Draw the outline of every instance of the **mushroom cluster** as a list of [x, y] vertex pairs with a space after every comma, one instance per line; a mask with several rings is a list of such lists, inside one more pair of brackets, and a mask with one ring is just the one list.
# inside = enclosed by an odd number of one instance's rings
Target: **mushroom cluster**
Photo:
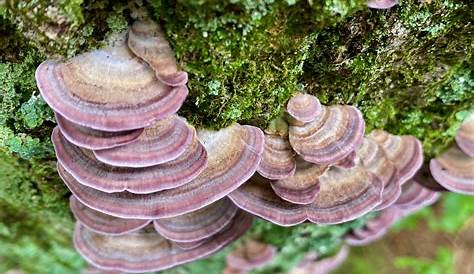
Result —
[[396, 202], [402, 191], [402, 186], [413, 177], [422, 164], [423, 158], [421, 142], [412, 136], [395, 136], [381, 130], [376, 130], [364, 137], [364, 121], [359, 110], [352, 106], [341, 105], [329, 106], [321, 105], [315, 96], [299, 93], [289, 100], [287, 107], [288, 116], [286, 122], [281, 120], [275, 121], [266, 131], [264, 152], [256, 175], [229, 196], [240, 208], [269, 221], [282, 226], [292, 226], [307, 221], [319, 224], [335, 224], [353, 220], [371, 211], [383, 210]]

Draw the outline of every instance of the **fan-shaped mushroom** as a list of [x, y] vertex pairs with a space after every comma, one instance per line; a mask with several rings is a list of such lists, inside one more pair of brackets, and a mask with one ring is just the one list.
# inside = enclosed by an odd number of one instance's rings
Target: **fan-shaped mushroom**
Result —
[[165, 189], [174, 188], [180, 186], [189, 182], [198, 176], [206, 167], [206, 151], [195, 136], [192, 145], [188, 147], [187, 151], [173, 161], [150, 167], [138, 168], [116, 167], [105, 164], [97, 160], [92, 152], [75, 146], [70, 143], [65, 139], [56, 127], [52, 134], [52, 139], [59, 163], [80, 183], [93, 188], [106, 192], [120, 192], [126, 190], [135, 193], [149, 193]]
[[367, 6], [370, 8], [377, 9], [388, 9], [398, 4], [398, 0], [371, 0], [367, 2]]
[[426, 188], [430, 190], [438, 192], [447, 191], [447, 189], [441, 185], [433, 178], [429, 169], [429, 164], [424, 163], [420, 169], [411, 180], [412, 180]]
[[357, 108], [350, 106], [342, 106], [338, 106], [322, 107], [321, 113], [312, 121], [303, 125], [292, 125], [289, 129], [289, 141], [294, 150], [305, 160], [312, 163], [324, 165], [333, 164], [345, 158], [361, 144], [365, 127], [365, 123], [360, 112]]
[[110, 215], [127, 218], [151, 219], [172, 217], [191, 212], [210, 204], [224, 197], [245, 182], [257, 169], [263, 149], [264, 136], [262, 132], [257, 127], [234, 125], [218, 131], [202, 131], [198, 134], [208, 153], [209, 163], [206, 169], [194, 180], [182, 186], [154, 193], [139, 195], [127, 192], [107, 194], [81, 184], [59, 164], [58, 171], [66, 184], [76, 197], [87, 206]]
[[259, 174], [269, 179], [275, 180], [282, 179], [292, 176], [295, 172], [296, 166], [294, 157], [295, 155], [288, 141], [287, 137], [277, 135], [265, 134], [265, 143], [261, 161], [257, 170]]
[[384, 149], [374, 141], [364, 138], [362, 146], [356, 151], [361, 161], [363, 166], [380, 178], [384, 185], [384, 188], [382, 194], [382, 203], [378, 205], [375, 209], [380, 210], [385, 208], [392, 204], [397, 200], [401, 193], [401, 187], [397, 168], [394, 165], [389, 159]]
[[406, 135], [402, 136], [393, 135], [383, 130], [373, 130], [367, 137], [379, 144], [385, 151], [388, 157], [398, 170], [400, 178], [400, 184], [404, 183], [414, 176], [421, 166], [423, 162], [423, 152], [421, 142], [413, 136]]
[[319, 180], [320, 176], [328, 169], [328, 166], [318, 165], [307, 162], [298, 157], [296, 160], [296, 171], [294, 175], [285, 179], [271, 182], [271, 185], [276, 194], [283, 199], [296, 204], [309, 204], [313, 202], [320, 189]]
[[143, 131], [143, 128], [139, 129], [123, 131], [113, 132], [102, 131], [89, 128], [75, 124], [67, 120], [56, 112], [55, 118], [58, 125], [65, 138], [70, 142], [78, 146], [92, 150], [97, 149], [103, 149], [110, 148], [127, 144], [138, 138]]
[[430, 190], [417, 183], [412, 179], [402, 186], [402, 194], [394, 204], [393, 206], [401, 210], [404, 215], [410, 214], [422, 208], [432, 204], [439, 198], [440, 194], [436, 192]]
[[227, 255], [226, 260], [228, 266], [234, 269], [245, 271], [249, 271], [263, 266], [269, 263], [274, 257], [276, 253], [276, 249], [274, 246], [267, 244], [261, 242], [253, 239], [248, 239]]
[[457, 133], [456, 138], [457, 145], [458, 145], [460, 149], [464, 151], [467, 155], [474, 158], [474, 112], [470, 114], [470, 115], [463, 123]]
[[149, 66], [131, 54], [125, 45], [120, 45], [79, 55], [63, 63], [55, 61], [45, 61], [36, 69], [36, 81], [42, 96], [52, 109], [73, 123], [86, 127], [104, 131], [122, 131], [146, 127], [152, 125], [155, 121], [172, 115], [180, 108], [188, 93], [186, 86], [182, 86], [173, 88], [163, 84], [158, 80]]
[[219, 250], [239, 237], [251, 226], [252, 220], [251, 216], [243, 212], [239, 212], [231, 223], [223, 230], [219, 233], [209, 238], [209, 240], [193, 249], [182, 249], [174, 243], [159, 235], [153, 229], [147, 228], [124, 235], [114, 236], [100, 234], [86, 228], [78, 223], [74, 235], [74, 243], [76, 248], [79, 252], [89, 263], [106, 270], [118, 270], [128, 272], [140, 272], [157, 271], [170, 268], [174, 266], [193, 261], [207, 256]]
[[314, 96], [309, 94], [298, 93], [288, 100], [286, 109], [292, 118], [296, 120], [295, 122], [302, 124], [310, 122], [314, 120], [321, 112], [322, 107], [318, 99]]
[[351, 168], [355, 166], [356, 165], [356, 161], [357, 155], [355, 151], [353, 151], [347, 156], [343, 159], [335, 163], [336, 166], [343, 168]]
[[474, 195], [474, 157], [470, 157], [467, 155], [455, 145], [442, 154], [430, 161], [430, 170], [433, 177], [437, 182], [447, 189], [454, 192], [472, 195]]
[[185, 152], [192, 143], [197, 141], [195, 138], [195, 131], [192, 127], [188, 125], [184, 119], [173, 115], [166, 119], [158, 121], [153, 125], [145, 129], [138, 139], [131, 143], [118, 147], [107, 149], [94, 151], [96, 158], [102, 162], [113, 166], [132, 167], [144, 167], [156, 165], [171, 161], [177, 158]]
[[189, 213], [174, 217], [158, 219], [154, 221], [154, 227], [162, 236], [176, 242], [196, 242], [207, 238], [217, 233], [229, 223], [230, 223], [239, 209], [227, 198], [224, 198], [213, 203], [198, 210]]
[[345, 245], [339, 249], [337, 253], [332, 256], [320, 259], [318, 257], [314, 252], [310, 252], [296, 267], [289, 272], [289, 274], [326, 274], [330, 273], [339, 267], [347, 258], [349, 254], [349, 248]]
[[89, 208], [76, 199], [73, 195], [70, 198], [70, 208], [73, 213], [75, 217], [81, 224], [85, 226], [89, 229], [99, 233], [111, 235], [119, 235], [124, 234], [141, 229], [150, 223], [150, 220], [130, 219], [124, 219], [111, 216], [97, 211]]
[[155, 71], [158, 78], [164, 83], [171, 86], [178, 86], [185, 85], [188, 80], [188, 76], [186, 72], [178, 71], [176, 61], [174, 54], [159, 25], [150, 20], [143, 20], [134, 22], [128, 33], [128, 45], [132, 52], [148, 63]]

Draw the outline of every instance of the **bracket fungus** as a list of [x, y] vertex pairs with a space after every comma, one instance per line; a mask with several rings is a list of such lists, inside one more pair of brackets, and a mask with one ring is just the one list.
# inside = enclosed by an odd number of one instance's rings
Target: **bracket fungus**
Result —
[[296, 167], [295, 158], [295, 154], [291, 147], [287, 138], [279, 135], [265, 134], [265, 140], [264, 149], [261, 161], [257, 170], [259, 174], [266, 178], [270, 179], [275, 180], [283, 179], [291, 176], [295, 173]]
[[323, 106], [320, 114], [312, 121], [303, 125], [290, 125], [289, 130], [289, 140], [292, 147], [303, 159], [309, 162], [322, 165], [333, 164], [345, 158], [361, 144], [365, 128], [365, 124], [361, 112], [355, 107], [344, 105], [336, 105], [327, 107]]
[[89, 229], [99, 233], [110, 235], [120, 235], [132, 232], [140, 229], [145, 227], [151, 222], [150, 220], [130, 219], [124, 219], [111, 216], [89, 208], [83, 204], [73, 195], [70, 198], [70, 208], [76, 219], [78, 221]]
[[470, 115], [462, 124], [456, 135], [455, 140], [456, 138], [456, 142], [460, 149], [464, 151], [469, 157], [473, 157], [474, 159], [474, 112], [470, 114]]
[[474, 195], [474, 157], [470, 157], [466, 154], [457, 146], [453, 144], [447, 151], [430, 161], [430, 170], [433, 177], [437, 182], [450, 191], [470, 195]]
[[206, 152], [195, 136], [193, 143], [188, 150], [175, 160], [155, 166], [140, 168], [117, 167], [105, 164], [97, 160], [92, 151], [80, 148], [68, 142], [56, 127], [52, 134], [52, 139], [58, 160], [62, 167], [80, 183], [87, 186], [106, 192], [117, 192], [128, 191], [134, 193], [149, 193], [165, 189], [174, 188], [186, 184], [195, 178], [205, 169], [207, 157]]
[[393, 205], [395, 207], [402, 211], [403, 214], [406, 215], [419, 210], [420, 209], [436, 202], [440, 195], [438, 192], [432, 191], [424, 187], [412, 179], [402, 186], [402, 193], [398, 199]]
[[313, 252], [309, 252], [307, 256], [293, 269], [288, 274], [327, 274], [332, 272], [340, 266], [347, 258], [349, 254], [349, 249], [346, 244], [339, 249], [337, 253], [332, 256], [319, 259], [317, 254]]
[[411, 180], [412, 180], [426, 188], [433, 191], [440, 192], [448, 191], [448, 190], [436, 181], [431, 174], [429, 167], [429, 164], [425, 163], [424, 163], [420, 169]]
[[398, 0], [371, 0], [367, 2], [367, 6], [370, 8], [377, 9], [389, 9], [393, 7], [398, 4]]
[[156, 78], [151, 68], [133, 55], [125, 45], [121, 45], [82, 54], [72, 58], [63, 63], [56, 61], [46, 61], [39, 65], [36, 71], [36, 82], [43, 98], [53, 110], [74, 123], [86, 127], [104, 131], [123, 131], [146, 127], [151, 125], [157, 120], [165, 118], [175, 113], [180, 108], [188, 93], [187, 86], [172, 87], [165, 85]]
[[321, 114], [322, 107], [319, 101], [316, 96], [301, 93], [297, 93], [297, 94], [290, 98], [290, 100], [288, 101], [286, 109], [288, 113], [295, 121], [294, 122], [303, 124], [315, 120], [317, 116]]
[[113, 166], [130, 167], [144, 167], [156, 165], [171, 161], [177, 158], [184, 153], [189, 147], [198, 142], [195, 136], [195, 130], [182, 118], [174, 115], [158, 121], [153, 125], [144, 129], [144, 132], [134, 142], [121, 146], [113, 148], [101, 150], [95, 150], [94, 153], [97, 159], [102, 162]]
[[226, 256], [226, 260], [227, 266], [233, 269], [239, 270], [245, 273], [254, 269], [264, 266], [269, 263], [275, 256], [277, 251], [275, 247], [271, 245], [263, 243], [259, 241], [252, 239], [248, 239], [238, 246]]
[[146, 228], [137, 231], [122, 235], [115, 236], [100, 234], [88, 229], [79, 223], [77, 223], [74, 235], [74, 243], [76, 248], [83, 257], [91, 264], [97, 267], [107, 270], [116, 270], [128, 272], [147, 272], [163, 270], [185, 263], [193, 261], [207, 256], [219, 250], [241, 236], [251, 225], [252, 221], [252, 217], [244, 212], [240, 211], [229, 225], [220, 232], [209, 238], [207, 241], [196, 247], [191, 249], [183, 249], [176, 244], [159, 235], [154, 229]]
[[400, 178], [400, 184], [404, 183], [414, 176], [417, 171], [419, 170], [423, 163], [423, 151], [421, 142], [416, 137], [408, 135], [400, 136], [394, 135], [382, 130], [373, 130], [367, 137], [380, 145], [385, 151], [388, 157], [398, 170]]
[[127, 144], [136, 140], [141, 135], [144, 130], [143, 128], [131, 130], [113, 132], [97, 130], [79, 125], [69, 121], [59, 114], [55, 112], [55, 119], [62, 133], [67, 140], [75, 145], [88, 149], [94, 150], [111, 148]]
[[131, 51], [150, 65], [156, 73], [157, 78], [164, 83], [171, 86], [182, 86], [186, 84], [188, 80], [188, 76], [186, 72], [178, 71], [176, 61], [174, 54], [159, 25], [151, 20], [138, 20], [140, 21], [135, 21], [129, 30], [128, 37], [128, 45]]

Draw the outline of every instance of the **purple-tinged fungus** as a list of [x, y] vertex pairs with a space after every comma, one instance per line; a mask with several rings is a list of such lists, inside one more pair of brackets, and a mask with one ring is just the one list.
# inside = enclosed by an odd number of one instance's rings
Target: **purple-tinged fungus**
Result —
[[173, 52], [165, 36], [159, 25], [151, 20], [135, 21], [129, 30], [128, 37], [128, 45], [131, 51], [150, 65], [156, 73], [157, 78], [164, 83], [171, 86], [181, 86], [186, 85], [188, 78], [187, 72], [178, 71], [176, 60]]
[[322, 107], [318, 99], [314, 96], [309, 94], [298, 93], [288, 100], [286, 109], [288, 113], [295, 121], [294, 122], [303, 124], [315, 120], [317, 116], [321, 114]]
[[56, 127], [52, 134], [52, 139], [58, 160], [62, 167], [80, 183], [84, 185], [101, 191], [110, 193], [126, 191], [134, 193], [144, 194], [177, 187], [186, 184], [195, 178], [206, 168], [207, 156], [205, 149], [195, 137], [192, 145], [188, 147], [187, 151], [173, 161], [154, 166], [139, 168], [117, 167], [108, 165], [101, 162], [96, 159], [92, 151], [80, 148], [70, 143], [65, 139]]
[[453, 144], [447, 151], [430, 161], [430, 170], [433, 177], [437, 182], [450, 191], [470, 195], [474, 195], [474, 157], [470, 157], [466, 154], [457, 146]]
[[368, 136], [368, 138], [377, 143], [384, 149], [389, 159], [395, 166], [399, 172], [400, 184], [403, 184], [413, 177], [423, 164], [423, 155], [422, 144], [416, 137], [408, 135], [400, 136], [394, 135], [382, 130], [373, 130]]
[[193, 141], [196, 142], [195, 135], [195, 130], [187, 124], [185, 120], [177, 116], [173, 115], [165, 119], [157, 121], [154, 125], [147, 127], [137, 140], [126, 145], [109, 149], [93, 151], [96, 157], [101, 162], [114, 166], [129, 167], [145, 167], [152, 166], [168, 162], [177, 158], [181, 155], [192, 145]]
[[134, 194], [129, 192], [113, 193], [105, 193], [84, 185], [80, 183], [59, 164], [58, 171], [66, 184], [76, 197], [87, 206], [110, 215], [125, 218], [152, 219], [174, 217], [197, 210], [226, 196], [248, 180], [256, 171], [263, 149], [264, 138], [263, 133], [260, 129], [250, 126], [243, 126], [236, 124], [218, 131], [202, 131], [198, 133], [200, 139], [207, 151], [209, 159], [207, 168], [196, 178], [187, 184], [175, 188], [147, 194]]
[[212, 236], [224, 228], [227, 224], [231, 222], [234, 217], [237, 213], [238, 209], [228, 198], [224, 198], [195, 211], [175, 217], [158, 219], [154, 221], [154, 228], [164, 237], [175, 242], [183, 242], [188, 243], [197, 242]]
[[126, 45], [93, 51], [79, 55], [62, 63], [55, 61], [45, 61], [36, 69], [36, 82], [43, 98], [54, 111], [73, 123], [86, 127], [104, 131], [123, 131], [146, 127], [151, 125], [156, 121], [167, 117], [175, 113], [180, 108], [188, 93], [186, 86], [174, 87], [169, 87], [158, 80], [149, 66], [131, 54]]
[[375, 142], [367, 138], [364, 138], [362, 145], [357, 151], [357, 153], [362, 165], [379, 178], [382, 182], [384, 186], [382, 194], [382, 202], [374, 209], [379, 210], [384, 209], [392, 204], [397, 200], [401, 193], [401, 186], [398, 171], [394, 164], [389, 159], [384, 149]]
[[296, 160], [296, 170], [294, 175], [285, 179], [271, 182], [271, 185], [276, 194], [283, 199], [296, 204], [309, 204], [314, 201], [320, 189], [320, 182], [319, 184], [320, 177], [328, 168], [328, 166], [318, 165], [304, 161], [299, 156]]
[[389, 9], [393, 7], [398, 4], [398, 0], [371, 0], [367, 2], [367, 6], [370, 8], [377, 9]]
[[111, 216], [97, 211], [89, 208], [83, 204], [72, 195], [70, 198], [70, 208], [76, 219], [78, 221], [89, 229], [99, 233], [111, 235], [119, 235], [124, 234], [141, 229], [147, 225], [151, 222], [150, 220], [130, 219], [124, 219]]
[[112, 132], [97, 130], [79, 125], [69, 121], [56, 112], [55, 117], [56, 121], [62, 133], [67, 140], [75, 145], [91, 150], [111, 148], [124, 145], [134, 141], [141, 135], [144, 128], [124, 131]]
[[349, 250], [348, 246], [344, 245], [339, 250], [336, 254], [332, 256], [319, 259], [316, 253], [311, 252], [293, 269], [288, 274], [327, 274], [332, 272], [338, 268], [347, 258], [349, 254]]
[[183, 249], [160, 235], [152, 228], [148, 227], [138, 231], [123, 235], [115, 236], [100, 234], [86, 228], [78, 223], [75, 230], [74, 237], [74, 244], [79, 253], [91, 264], [102, 269], [109, 270], [116, 270], [128, 272], [147, 272], [158, 271], [166, 269], [182, 264], [200, 259], [214, 253], [232, 242], [245, 233], [252, 223], [252, 216], [241, 211], [236, 216], [230, 224], [219, 233], [211, 237], [204, 243], [193, 249]]
[[407, 215], [417, 211], [436, 202], [440, 195], [439, 193], [430, 190], [424, 187], [413, 180], [409, 180], [407, 183], [402, 186], [402, 193], [396, 202], [392, 206], [402, 211], [403, 215]]
[[351, 168], [355, 166], [356, 164], [356, 160], [357, 156], [355, 151], [352, 151], [350, 154], [343, 159], [335, 163], [335, 167], [336, 166], [343, 168]]
[[458, 145], [460, 149], [464, 151], [467, 155], [474, 158], [474, 112], [473, 112], [466, 119], [461, 126], [457, 133], [456, 137], [455, 137], [457, 145]]
[[295, 172], [296, 167], [295, 158], [295, 154], [290, 145], [287, 138], [282, 136], [276, 135], [265, 134], [265, 143], [261, 161], [257, 170], [259, 174], [266, 178], [270, 179], [275, 180], [283, 179], [292, 176]]
[[289, 128], [289, 140], [292, 147], [304, 160], [317, 164], [326, 165], [334, 164], [339, 161], [345, 158], [357, 148], [360, 146], [364, 134], [365, 124], [361, 113], [357, 108], [350, 106], [342, 106], [338, 106], [322, 107], [321, 114], [316, 117], [316, 119], [303, 125], [291, 125]]
[[252, 239], [248, 239], [238, 246], [226, 256], [227, 267], [234, 269], [245, 271], [250, 271], [257, 268], [262, 267], [266, 265], [271, 262], [275, 256], [277, 251], [275, 247], [271, 245], [263, 243], [259, 241]]
[[447, 189], [440, 184], [433, 178], [429, 169], [429, 164], [425, 163], [422, 166], [411, 180], [412, 180], [426, 188], [433, 191], [440, 192], [448, 191]]

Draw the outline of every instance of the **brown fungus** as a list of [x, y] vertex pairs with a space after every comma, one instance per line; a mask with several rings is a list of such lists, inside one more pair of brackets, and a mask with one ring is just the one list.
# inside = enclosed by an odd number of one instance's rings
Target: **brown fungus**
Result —
[[227, 266], [231, 268], [244, 271], [248, 271], [264, 266], [270, 262], [275, 256], [277, 251], [275, 247], [271, 245], [263, 243], [259, 241], [252, 239], [248, 239], [238, 246], [226, 256]]
[[80, 148], [70, 143], [65, 139], [56, 127], [52, 134], [52, 139], [58, 160], [62, 167], [80, 183], [87, 186], [106, 192], [119, 192], [126, 191], [143, 194], [177, 187], [188, 183], [199, 175], [206, 168], [207, 155], [205, 149], [195, 137], [192, 145], [188, 147], [187, 151], [175, 160], [155, 166], [139, 168], [117, 167], [108, 165], [101, 162], [96, 159], [92, 151]]
[[178, 71], [175, 56], [165, 36], [159, 25], [150, 20], [135, 21], [129, 30], [128, 37], [128, 45], [131, 51], [146, 62], [155, 70], [157, 78], [164, 83], [171, 86], [181, 86], [186, 84], [188, 80], [188, 76], [186, 72]]
[[125, 45], [120, 45], [90, 52], [79, 55], [63, 63], [55, 61], [46, 61], [39, 65], [36, 71], [36, 82], [43, 98], [53, 110], [74, 123], [86, 127], [104, 131], [123, 131], [146, 127], [151, 125], [157, 120], [165, 118], [173, 114], [180, 108], [188, 93], [186, 86], [170, 87], [160, 82], [156, 77], [152, 69], [132, 54]]
[[455, 145], [442, 154], [430, 161], [430, 170], [433, 177], [437, 182], [450, 191], [470, 195], [474, 195], [474, 157], [470, 157], [463, 152], [460, 148]]
[[385, 151], [388, 157], [398, 170], [400, 178], [400, 183], [403, 184], [415, 175], [415, 173], [419, 170], [423, 163], [423, 155], [422, 144], [416, 137], [408, 135], [400, 136], [394, 135], [382, 130], [373, 130], [367, 137], [379, 144]]
[[109, 270], [118, 270], [128, 272], [145, 272], [158, 271], [166, 269], [182, 264], [200, 259], [214, 253], [232, 242], [238, 238], [251, 226], [252, 220], [252, 216], [240, 211], [230, 224], [219, 233], [211, 237], [204, 243], [192, 249], [182, 249], [174, 243], [161, 236], [152, 229], [147, 228], [124, 235], [114, 236], [100, 234], [88, 229], [78, 223], [75, 230], [74, 237], [74, 244], [79, 253], [91, 264], [102, 269]]
[[130, 219], [124, 219], [111, 216], [97, 211], [89, 208], [83, 204], [72, 195], [70, 198], [70, 208], [76, 219], [78, 221], [89, 229], [99, 233], [110, 235], [119, 235], [124, 234], [141, 229], [147, 225], [151, 222], [150, 220]]
[[322, 107], [321, 114], [316, 117], [316, 119], [303, 125], [291, 125], [289, 128], [289, 141], [294, 150], [305, 160], [312, 163], [324, 165], [333, 164], [345, 158], [357, 148], [360, 146], [364, 134], [365, 124], [360, 111], [354, 107], [337, 105], [339, 106]]
[[265, 134], [265, 143], [261, 161], [257, 170], [259, 174], [269, 179], [276, 180], [283, 179], [292, 176], [295, 172], [296, 167], [295, 158], [294, 159], [295, 154], [290, 145], [287, 138], [279, 135]]
[[294, 119], [296, 123], [307, 123], [313, 121], [321, 112], [322, 107], [318, 99], [314, 96], [309, 94], [298, 93], [288, 100], [286, 109], [289, 115]]
[[102, 150], [95, 150], [94, 153], [97, 159], [102, 162], [113, 166], [132, 167], [144, 167], [156, 165], [168, 162], [177, 158], [181, 155], [196, 141], [195, 136], [195, 130], [182, 118], [173, 115], [168, 118], [158, 121], [152, 126], [145, 128], [144, 132], [140, 135], [138, 139], [131, 143], [118, 147]]
[[470, 115], [463, 123], [457, 133], [456, 137], [455, 137], [457, 144], [461, 150], [463, 150], [468, 156], [473, 157], [474, 157], [474, 112], [470, 114]]
[[85, 186], [80, 183], [59, 164], [57, 169], [63, 180], [76, 197], [87, 206], [110, 215], [126, 218], [153, 219], [177, 216], [197, 210], [224, 197], [237, 188], [255, 173], [263, 150], [264, 137], [262, 132], [258, 128], [235, 124], [227, 128], [217, 131], [202, 131], [198, 134], [208, 153], [209, 163], [207, 167], [197, 178], [186, 184], [175, 188], [147, 194], [134, 194], [129, 192], [107, 193]]
[[79, 125], [69, 121], [59, 114], [55, 112], [55, 119], [62, 133], [67, 140], [75, 145], [88, 149], [94, 150], [111, 148], [124, 145], [134, 141], [141, 135], [144, 128], [124, 131], [112, 132], [97, 130]]

